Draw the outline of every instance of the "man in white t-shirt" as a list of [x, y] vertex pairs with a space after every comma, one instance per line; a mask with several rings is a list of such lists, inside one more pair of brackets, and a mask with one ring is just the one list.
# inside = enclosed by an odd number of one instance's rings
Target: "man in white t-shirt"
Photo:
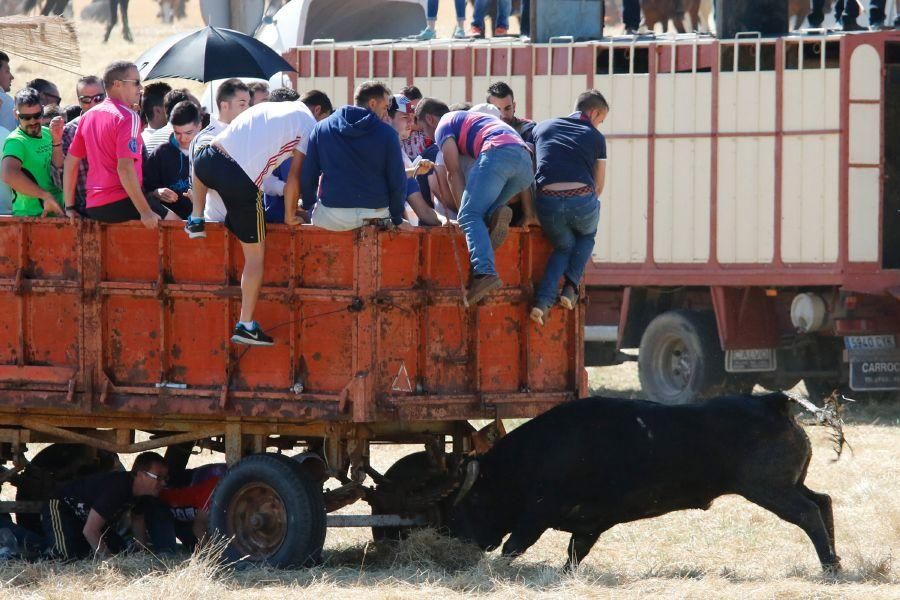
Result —
[[[209, 125], [200, 132], [192, 142], [189, 151], [192, 173], [195, 155], [199, 149], [210, 144], [217, 135], [224, 131], [233, 120], [250, 106], [250, 94], [248, 86], [239, 79], [235, 78], [222, 82], [218, 88], [216, 95], [216, 102], [218, 109], [218, 118], [211, 116]], [[217, 191], [210, 189], [207, 194], [204, 216], [205, 221], [224, 222], [226, 217], [226, 209]]]
[[300, 193], [300, 174], [307, 149], [308, 139], [317, 122], [305, 104], [299, 101], [258, 104], [243, 112], [207, 146], [199, 148], [194, 159], [193, 184], [193, 213], [184, 227], [190, 237], [205, 237], [204, 211], [208, 189], [217, 189], [226, 209], [225, 226], [240, 240], [246, 262], [241, 279], [242, 301], [240, 318], [230, 339], [236, 343], [254, 345], [272, 345], [273, 341], [252, 318], [263, 278], [265, 224], [261, 182], [288, 157], [293, 157], [285, 188], [285, 222], [289, 225], [297, 224], [296, 208]]

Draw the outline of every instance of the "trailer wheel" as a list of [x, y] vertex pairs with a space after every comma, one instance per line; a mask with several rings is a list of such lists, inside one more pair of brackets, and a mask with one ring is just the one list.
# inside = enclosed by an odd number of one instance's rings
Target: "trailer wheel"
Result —
[[[381, 485], [376, 491], [376, 501], [372, 505], [372, 514], [403, 514], [409, 516], [408, 507], [402, 504], [405, 497], [426, 486], [437, 477], [445, 477], [444, 473], [436, 473], [426, 451], [422, 451], [405, 456], [393, 464], [383, 475], [391, 483]], [[418, 526], [385, 526], [381, 527], [372, 527], [372, 534], [375, 541], [389, 540], [398, 541], [405, 539]], [[445, 512], [441, 504], [432, 504], [421, 511], [429, 526], [439, 529], [445, 522]], [[390, 489], [387, 494], [383, 493], [386, 487]]]
[[[12, 480], [17, 489], [16, 501], [46, 500], [54, 488], [74, 480], [96, 474], [122, 469], [122, 465], [115, 453], [93, 448], [84, 444], [70, 443], [55, 443], [38, 452], [21, 473]], [[16, 513], [16, 523], [36, 533], [42, 533], [40, 514], [24, 513]]]
[[721, 350], [713, 313], [682, 310], [665, 312], [652, 320], [643, 334], [639, 348], [638, 367], [642, 389], [650, 400], [666, 404], [679, 404], [688, 403], [715, 392], [724, 381], [724, 354]]
[[231, 539], [224, 556], [230, 561], [248, 560], [267, 564], [274, 567], [306, 566], [319, 560], [325, 536], [326, 519], [321, 486], [304, 477], [299, 469], [290, 464], [289, 459], [275, 455], [261, 454], [247, 457], [231, 468], [214, 490], [210, 512], [210, 533]]

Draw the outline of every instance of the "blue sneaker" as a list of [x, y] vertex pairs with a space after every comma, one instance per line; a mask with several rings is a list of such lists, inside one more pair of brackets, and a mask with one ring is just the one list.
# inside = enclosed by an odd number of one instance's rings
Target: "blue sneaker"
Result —
[[205, 225], [205, 220], [201, 218], [197, 219], [189, 216], [184, 228], [185, 231], [191, 239], [198, 238], [206, 238]]
[[260, 326], [254, 320], [253, 328], [249, 329], [239, 323], [235, 326], [231, 341], [238, 344], [265, 346], [269, 346], [273, 345], [273, 338], [264, 333]]
[[410, 37], [412, 39], [418, 41], [428, 41], [436, 38], [436, 30], [432, 29], [426, 27], [423, 31], [418, 34]]

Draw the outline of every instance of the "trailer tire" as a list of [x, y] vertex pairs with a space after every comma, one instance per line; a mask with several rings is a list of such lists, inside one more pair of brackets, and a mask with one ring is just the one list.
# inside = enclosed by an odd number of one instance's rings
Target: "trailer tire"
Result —
[[214, 490], [210, 511], [210, 534], [231, 539], [225, 551], [225, 559], [231, 562], [246, 560], [278, 568], [308, 566], [320, 562], [326, 527], [326, 518], [321, 485], [303, 476], [302, 471], [291, 464], [290, 458], [267, 454], [247, 456], [229, 470]]
[[644, 332], [640, 344], [638, 360], [639, 376], [642, 388], [648, 399], [660, 403], [674, 405], [692, 402], [720, 391], [725, 379], [724, 364], [724, 354], [720, 346], [714, 314], [709, 311], [676, 310], [663, 313], [653, 319]]
[[[392, 486], [398, 486], [402, 488], [412, 488], [428, 479], [430, 472], [434, 470], [426, 451], [422, 451], [405, 456], [398, 460], [384, 473], [384, 477], [390, 481]], [[413, 530], [421, 528], [417, 526], [384, 526], [372, 528], [373, 539], [377, 542], [386, 540], [393, 541], [400, 541], [406, 538]], [[437, 529], [443, 526], [446, 520], [444, 508], [439, 505], [434, 505], [425, 510], [425, 515], [428, 525]], [[403, 511], [394, 506], [386, 505], [379, 505], [375, 502], [372, 506], [372, 515], [402, 513]]]

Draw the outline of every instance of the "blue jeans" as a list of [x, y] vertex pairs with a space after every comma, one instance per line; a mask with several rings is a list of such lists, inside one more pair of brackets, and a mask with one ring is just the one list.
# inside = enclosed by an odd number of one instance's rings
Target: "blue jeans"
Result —
[[[511, 11], [511, 0], [497, 0], [497, 17], [494, 23], [494, 28], [509, 28], [509, 18]], [[472, 25], [484, 30], [484, 20], [489, 0], [475, 0], [474, 12]]]
[[599, 220], [599, 202], [593, 193], [582, 196], [567, 198], [545, 196], [538, 193], [536, 202], [538, 216], [545, 234], [555, 249], [548, 260], [545, 272], [536, 292], [536, 305], [550, 307], [555, 303], [558, 293], [560, 278], [564, 275], [567, 280], [577, 285], [582, 279], [586, 265], [591, 256]]
[[[429, 20], [436, 20], [438, 13], [439, 0], [428, 0], [427, 5], [427, 13], [426, 18]], [[466, 4], [466, 0], [454, 0], [457, 20], [461, 20], [465, 19]]]
[[534, 175], [530, 153], [523, 146], [503, 146], [482, 152], [469, 172], [465, 190], [462, 196], [458, 218], [458, 222], [465, 234], [467, 246], [474, 272], [479, 275], [496, 275], [494, 255], [486, 222], [496, 210], [507, 204], [513, 196], [531, 185]]

